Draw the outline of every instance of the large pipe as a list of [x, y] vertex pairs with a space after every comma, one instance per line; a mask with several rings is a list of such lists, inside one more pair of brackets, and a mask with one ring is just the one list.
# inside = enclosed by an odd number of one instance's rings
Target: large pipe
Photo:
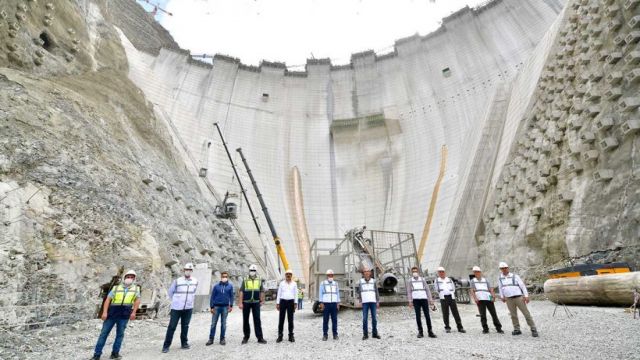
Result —
[[633, 304], [633, 293], [634, 289], [640, 289], [640, 272], [623, 273], [551, 279], [547, 280], [544, 284], [545, 294], [552, 302], [569, 305], [578, 305], [629, 306]]
[[384, 273], [380, 278], [379, 282], [378, 287], [387, 290], [392, 290], [397, 286], [398, 280], [396, 276], [394, 274], [390, 273]]

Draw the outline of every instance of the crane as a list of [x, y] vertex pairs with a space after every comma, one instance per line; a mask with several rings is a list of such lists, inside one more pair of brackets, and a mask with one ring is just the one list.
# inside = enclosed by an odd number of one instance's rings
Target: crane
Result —
[[169, 16], [173, 16], [173, 13], [170, 12], [163, 8], [158, 4], [149, 0], [139, 0], [153, 7], [153, 9], [151, 12], [152, 16], [154, 16], [155, 17], [158, 11], [160, 11], [168, 15]]

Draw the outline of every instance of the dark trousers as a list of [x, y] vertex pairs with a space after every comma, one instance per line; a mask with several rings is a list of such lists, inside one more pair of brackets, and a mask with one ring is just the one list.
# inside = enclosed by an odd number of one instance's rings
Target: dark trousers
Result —
[[294, 300], [285, 300], [281, 299], [279, 306], [279, 315], [278, 332], [278, 336], [283, 336], [283, 330], [284, 326], [285, 316], [287, 317], [288, 325], [288, 333], [291, 337], [293, 335], [294, 327], [294, 309], [296, 305]]
[[126, 327], [129, 319], [121, 319], [107, 318], [103, 323], [102, 329], [95, 348], [94, 353], [95, 356], [101, 356], [104, 346], [109, 335], [113, 327], [116, 326], [116, 334], [112, 349], [112, 353], [119, 353], [120, 351], [124, 336]]
[[170, 313], [170, 320], [163, 346], [163, 348], [169, 348], [172, 342], [175, 330], [176, 330], [179, 320], [181, 324], [181, 329], [180, 338], [182, 347], [188, 345], [188, 335], [189, 325], [192, 315], [192, 309], [180, 310], [176, 310], [172, 309]]
[[328, 326], [329, 318], [331, 318], [332, 326], [332, 332], [334, 336], [338, 335], [337, 326], [337, 316], [338, 312], [337, 303], [324, 303], [323, 316], [323, 335], [326, 336], [328, 335]]
[[368, 312], [372, 313], [371, 314], [372, 326], [372, 333], [374, 336], [378, 334], [377, 327], [377, 318], [376, 313], [377, 307], [377, 303], [362, 303], [363, 326], [363, 334], [368, 336]]
[[445, 325], [445, 329], [451, 329], [449, 323], [449, 312], [451, 311], [455, 320], [458, 330], [463, 329], [463, 325], [462, 325], [460, 316], [457, 308], [457, 304], [455, 300], [451, 295], [446, 295], [445, 298], [440, 300], [443, 314], [443, 318]]
[[303, 299], [299, 298], [301, 299], [298, 299], [298, 305], [297, 303], [298, 309], [298, 310], [302, 310], [303, 308]]
[[484, 330], [488, 330], [486, 311], [488, 310], [491, 316], [496, 330], [501, 330], [502, 326], [498, 318], [495, 307], [494, 302], [487, 300], [480, 300], [477, 305], [480, 313], [481, 319], [481, 325]]
[[429, 312], [429, 304], [427, 299], [413, 299], [413, 305], [415, 313], [418, 330], [421, 335], [423, 332], [423, 328], [421, 318], [421, 311], [423, 312], [425, 317], [427, 326], [428, 332], [432, 332], [432, 325]]
[[251, 328], [249, 322], [249, 318], [250, 312], [252, 315], [255, 335], [258, 340], [263, 339], [263, 335], [261, 326], [260, 311], [261, 306], [259, 302], [251, 303], [247, 302], [243, 302], [243, 328], [244, 338], [250, 338]]

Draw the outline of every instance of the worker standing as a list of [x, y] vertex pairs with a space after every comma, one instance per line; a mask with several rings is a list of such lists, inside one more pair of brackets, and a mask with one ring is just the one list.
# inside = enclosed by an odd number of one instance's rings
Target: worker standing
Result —
[[495, 328], [498, 333], [503, 334], [502, 326], [498, 318], [495, 308], [495, 295], [494, 290], [490, 285], [487, 279], [482, 276], [482, 271], [479, 266], [474, 266], [472, 270], [475, 278], [471, 279], [470, 293], [471, 297], [478, 307], [481, 319], [481, 323], [483, 330], [483, 334], [489, 333], [489, 328], [487, 322], [486, 312], [488, 310], [492, 318]]
[[297, 306], [298, 310], [302, 310], [303, 309], [304, 295], [304, 290], [300, 287], [298, 287], [297, 302]]
[[418, 267], [414, 266], [412, 269], [412, 275], [407, 293], [409, 302], [409, 307], [415, 310], [416, 319], [418, 330], [418, 338], [423, 338], [424, 336], [421, 318], [421, 309], [424, 314], [426, 321], [429, 338], [436, 338], [436, 336], [432, 330], [432, 325], [429, 312], [429, 306], [435, 307], [431, 293], [425, 280], [419, 276]]
[[327, 279], [322, 282], [319, 287], [319, 298], [322, 304], [323, 310], [323, 341], [327, 341], [328, 337], [328, 326], [329, 318], [331, 318], [332, 326], [333, 339], [338, 341], [338, 329], [337, 316], [339, 309], [340, 296], [338, 283], [334, 279], [334, 274], [333, 270], [329, 269], [326, 272]]
[[226, 322], [228, 314], [233, 310], [234, 294], [234, 289], [232, 284], [228, 282], [228, 272], [224, 270], [221, 274], [221, 281], [213, 287], [210, 298], [210, 311], [212, 315], [212, 322], [211, 322], [209, 339], [206, 345], [208, 346], [213, 344], [215, 337], [216, 329], [219, 318], [221, 323], [220, 330], [220, 345], [226, 345], [225, 335], [226, 333]]
[[136, 275], [135, 271], [129, 270], [124, 276], [123, 282], [113, 287], [108, 294], [104, 302], [101, 317], [103, 321], [102, 329], [97, 342], [92, 360], [96, 360], [100, 359], [104, 345], [113, 327], [116, 326], [116, 335], [111, 354], [110, 359], [120, 359], [120, 351], [128, 321], [135, 319], [136, 312], [140, 304], [140, 288], [135, 284]]
[[379, 307], [379, 294], [375, 279], [371, 278], [371, 269], [364, 269], [363, 273], [364, 277], [359, 280], [359, 288], [360, 300], [362, 304], [363, 340], [367, 340], [369, 338], [368, 333], [368, 313], [371, 313], [372, 327], [372, 338], [380, 339], [377, 329], [377, 320], [376, 311]]
[[183, 269], [184, 275], [173, 281], [169, 289], [168, 294], [171, 301], [170, 321], [167, 330], [162, 350], [163, 353], [167, 353], [173, 340], [173, 336], [179, 321], [181, 325], [180, 341], [181, 340], [181, 349], [189, 349], [188, 336], [189, 325], [192, 315], [198, 282], [192, 275], [194, 267], [192, 263], [186, 263]]
[[265, 298], [264, 283], [257, 275], [257, 266], [253, 264], [249, 267], [249, 276], [244, 280], [238, 293], [238, 302], [243, 314], [243, 330], [244, 336], [241, 343], [246, 345], [250, 336], [251, 330], [249, 322], [249, 316], [252, 315], [253, 320], [254, 330], [258, 343], [263, 344], [267, 343], [263, 336], [260, 315], [260, 307], [264, 304]]
[[455, 320], [457, 326], [458, 332], [465, 333], [457, 307], [455, 295], [455, 285], [451, 279], [446, 276], [445, 270], [442, 266], [437, 269], [438, 276], [435, 281], [435, 288], [439, 295], [445, 326], [445, 331], [450, 334], [451, 330], [449, 323], [449, 312], [451, 312]]
[[288, 342], [295, 342], [294, 335], [294, 316], [296, 305], [295, 303], [298, 292], [297, 284], [292, 279], [293, 272], [289, 269], [285, 271], [285, 279], [279, 285], [277, 293], [276, 307], [279, 312], [278, 333], [277, 343], [283, 342], [283, 332], [285, 316], [287, 317], [288, 325]]
[[506, 302], [512, 321], [514, 328], [512, 335], [521, 335], [520, 327], [517, 310], [519, 309], [523, 314], [529, 327], [530, 327], [533, 337], [538, 337], [539, 335], [533, 319], [527, 307], [529, 300], [528, 292], [524, 283], [518, 275], [510, 273], [508, 264], [504, 262], [500, 262], [499, 266], [501, 273], [498, 280], [499, 282], [499, 293], [502, 301]]

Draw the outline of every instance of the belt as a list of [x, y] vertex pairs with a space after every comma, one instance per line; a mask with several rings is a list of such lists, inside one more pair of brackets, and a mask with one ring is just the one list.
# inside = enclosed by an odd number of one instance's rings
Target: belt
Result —
[[511, 296], [507, 298], [517, 298], [522, 297], [522, 295], [518, 295], [516, 296]]

